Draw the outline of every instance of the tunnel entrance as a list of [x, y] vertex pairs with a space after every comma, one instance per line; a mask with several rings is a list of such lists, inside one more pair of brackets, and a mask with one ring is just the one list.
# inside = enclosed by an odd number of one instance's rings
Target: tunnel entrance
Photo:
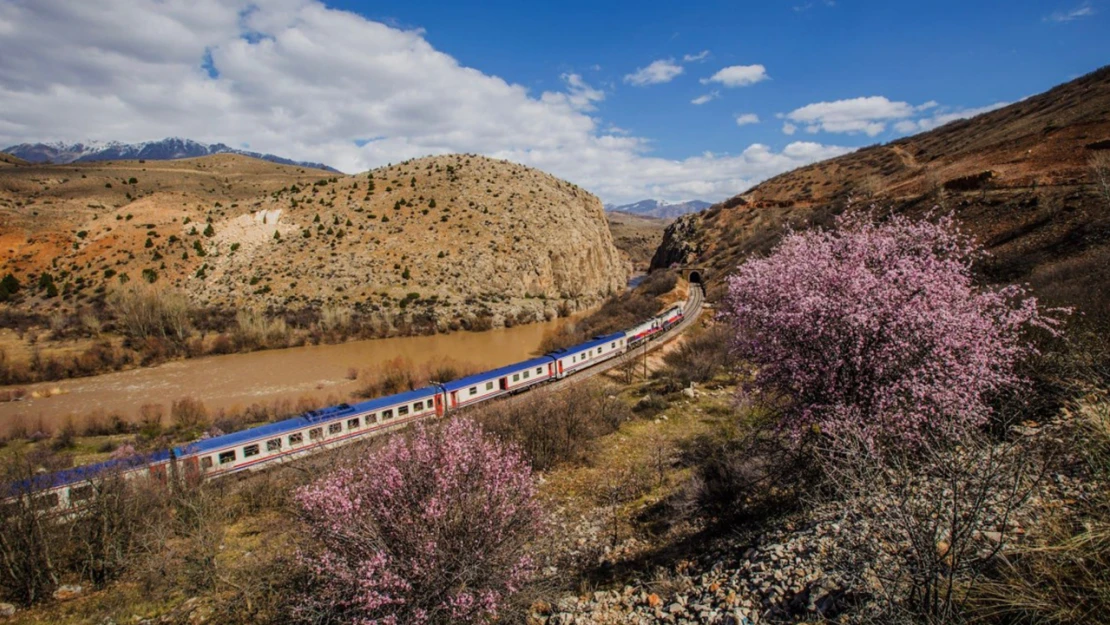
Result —
[[691, 271], [688, 281], [693, 284], [702, 284], [702, 277], [700, 271]]

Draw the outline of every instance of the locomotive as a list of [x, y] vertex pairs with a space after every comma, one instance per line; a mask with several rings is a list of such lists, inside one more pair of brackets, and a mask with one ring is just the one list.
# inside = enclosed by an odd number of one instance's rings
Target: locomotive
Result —
[[150, 476], [158, 480], [181, 479], [196, 482], [279, 464], [387, 431], [433, 416], [440, 417], [494, 398], [519, 393], [536, 386], [564, 378], [619, 356], [663, 333], [684, 320], [684, 302], [679, 302], [668, 310], [628, 330], [602, 336], [528, 360], [446, 382], [434, 382], [427, 387], [356, 403], [344, 403], [303, 413], [295, 417], [162, 450], [41, 475], [8, 486], [0, 505], [20, 505], [15, 498], [30, 492], [32, 507], [43, 512], [62, 511], [80, 505], [93, 494], [91, 480], [109, 472], [119, 472], [125, 477]]

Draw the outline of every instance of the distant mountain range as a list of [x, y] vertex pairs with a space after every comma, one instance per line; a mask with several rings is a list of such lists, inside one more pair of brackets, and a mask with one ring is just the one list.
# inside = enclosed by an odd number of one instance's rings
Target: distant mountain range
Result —
[[631, 204], [619, 205], [605, 204], [604, 209], [610, 211], [623, 212], [643, 216], [670, 219], [676, 218], [683, 215], [700, 211], [712, 205], [709, 201], [693, 200], [677, 203], [669, 203], [660, 200], [648, 199]]
[[260, 159], [280, 164], [319, 169], [340, 173], [333, 168], [321, 163], [301, 162], [277, 156], [232, 148], [222, 143], [206, 144], [187, 139], [173, 137], [157, 141], [133, 143], [91, 141], [69, 144], [60, 142], [31, 144], [27, 143], [11, 146], [1, 151], [33, 163], [49, 163], [62, 164], [80, 162], [119, 160], [169, 160], [198, 157], [216, 154], [236, 154]]

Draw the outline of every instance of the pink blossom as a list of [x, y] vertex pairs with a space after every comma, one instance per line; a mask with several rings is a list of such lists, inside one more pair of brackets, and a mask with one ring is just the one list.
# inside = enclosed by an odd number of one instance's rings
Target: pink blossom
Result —
[[458, 419], [431, 430], [418, 425], [410, 436], [395, 436], [384, 447], [300, 490], [296, 497], [307, 530], [316, 538], [319, 547], [301, 556], [317, 582], [308, 595], [306, 610], [361, 623], [477, 622], [494, 617], [505, 598], [517, 591], [533, 572], [532, 561], [523, 548], [538, 529], [539, 518], [530, 466], [517, 449], [487, 438], [474, 422]]
[[929, 429], [958, 434], [966, 428], [981, 425], [990, 417], [990, 396], [1021, 383], [1014, 365], [1036, 352], [1026, 331], [1037, 326], [1052, 332], [1058, 322], [1044, 313], [1022, 287], [982, 288], [973, 283], [972, 263], [986, 255], [973, 239], [961, 233], [952, 217], [918, 221], [896, 216], [881, 224], [869, 216], [840, 218], [835, 231], [790, 232], [767, 258], [747, 260], [728, 281], [728, 292], [722, 315], [735, 329], [734, 347], [737, 355], [755, 367], [752, 377], [741, 393], [744, 398], [778, 401], [783, 408], [783, 426], [797, 436], [813, 429], [834, 437], [850, 430], [873, 444], [883, 442], [915, 443]]

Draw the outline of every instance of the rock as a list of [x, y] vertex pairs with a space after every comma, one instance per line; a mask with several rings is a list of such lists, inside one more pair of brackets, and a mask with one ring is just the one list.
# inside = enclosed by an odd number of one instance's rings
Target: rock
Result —
[[668, 606], [667, 611], [672, 614], [678, 614], [684, 612], [686, 608], [681, 604], [676, 602]]
[[67, 601], [79, 597], [83, 592], [83, 587], [79, 585], [61, 585], [53, 593], [53, 599], [60, 601]]
[[17, 609], [13, 604], [7, 603], [0, 603], [0, 617], [5, 618], [11, 617], [16, 613]]
[[661, 606], [662, 602], [661, 598], [657, 594], [653, 593], [647, 596], [647, 604], [654, 608]]

